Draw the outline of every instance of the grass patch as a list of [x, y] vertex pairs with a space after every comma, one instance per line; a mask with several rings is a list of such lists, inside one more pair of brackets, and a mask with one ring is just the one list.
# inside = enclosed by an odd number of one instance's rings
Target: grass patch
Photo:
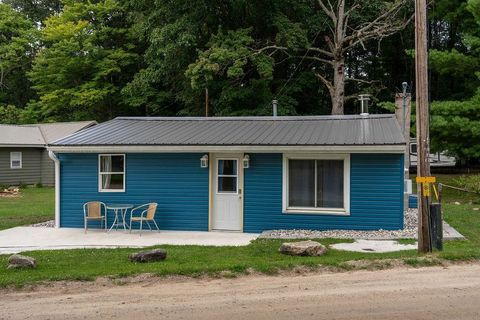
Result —
[[50, 187], [34, 188], [36, 187], [28, 187], [21, 190], [21, 195], [16, 198], [0, 198], [0, 230], [18, 226], [31, 224], [50, 220], [54, 218], [54, 188]]
[[433, 257], [417, 257], [415, 258], [410, 258], [404, 259], [404, 263], [410, 266], [417, 268], [422, 267], [435, 266], [443, 264], [441, 260]]
[[396, 241], [400, 244], [407, 245], [411, 245], [416, 243], [418, 241], [415, 239], [399, 239]]
[[[322, 257], [297, 257], [280, 254], [278, 250], [283, 240], [265, 240], [259, 239], [244, 247], [175, 246], [161, 246], [168, 251], [167, 259], [161, 262], [153, 263], [133, 263], [128, 260], [128, 255], [139, 249], [84, 249], [49, 251], [34, 251], [26, 253], [37, 259], [38, 268], [33, 270], [6, 270], [8, 255], [0, 256], [0, 286], [19, 286], [40, 281], [63, 280], [92, 280], [99, 276], [118, 278], [143, 273], [150, 273], [161, 276], [172, 275], [197, 276], [205, 274], [234, 277], [252, 270], [267, 274], [276, 274], [279, 270], [292, 269], [297, 266], [304, 266], [314, 268], [321, 266], [329, 266], [340, 267], [341, 263], [351, 260], [371, 259], [404, 258], [417, 256], [415, 251], [408, 251], [386, 254], [359, 253], [330, 250]], [[326, 245], [343, 241], [334, 239], [322, 239], [321, 242]]]
[[[472, 210], [477, 207], [478, 196], [460, 193], [458, 191], [445, 189], [443, 211], [445, 220], [468, 239], [460, 241], [445, 241], [444, 251], [426, 255], [420, 255], [414, 250], [389, 253], [361, 253], [341, 251], [329, 249], [327, 253], [320, 257], [296, 257], [279, 254], [278, 249], [282, 242], [295, 240], [259, 239], [244, 247], [174, 246], [160, 246], [168, 251], [168, 255], [166, 261], [145, 264], [131, 263], [128, 259], [129, 254], [140, 249], [86, 249], [47, 251], [33, 251], [26, 254], [37, 259], [38, 268], [33, 270], [6, 270], [8, 255], [0, 255], [0, 287], [11, 286], [21, 286], [41, 281], [72, 280], [90, 281], [100, 276], [108, 277], [113, 279], [145, 273], [161, 276], [172, 275], [182, 275], [196, 277], [203, 275], [233, 277], [253, 271], [268, 274], [276, 274], [281, 270], [315, 270], [322, 267], [345, 270], [364, 268], [369, 269], [381, 269], [393, 267], [399, 262], [415, 267], [429, 266], [441, 264], [443, 260], [480, 260], [480, 211]], [[0, 199], [0, 228], [36, 222], [41, 219], [47, 220], [53, 218], [53, 188], [30, 188], [23, 190], [23, 199]], [[320, 239], [321, 243], [328, 246], [335, 243], [353, 241], [342, 239]], [[442, 176], [438, 177], [441, 182], [453, 181], [455, 176]], [[415, 240], [408, 239], [398, 241], [403, 244], [413, 244]], [[14, 218], [14, 222], [7, 224], [9, 218]], [[458, 200], [462, 205], [453, 204]]]

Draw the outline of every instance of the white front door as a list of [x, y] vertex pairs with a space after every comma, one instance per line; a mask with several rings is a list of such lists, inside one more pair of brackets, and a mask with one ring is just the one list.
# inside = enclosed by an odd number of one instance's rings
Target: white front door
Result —
[[212, 171], [212, 215], [211, 230], [242, 231], [242, 196], [243, 180], [242, 155], [223, 155], [219, 154], [213, 156]]

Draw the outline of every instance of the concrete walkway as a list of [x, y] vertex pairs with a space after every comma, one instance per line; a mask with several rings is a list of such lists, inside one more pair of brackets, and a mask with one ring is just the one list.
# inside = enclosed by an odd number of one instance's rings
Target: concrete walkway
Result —
[[41, 250], [67, 249], [82, 248], [108, 248], [131, 247], [146, 247], [156, 245], [194, 245], [217, 246], [245, 246], [258, 237], [258, 234], [226, 232], [201, 232], [179, 231], [166, 231], [156, 232], [144, 231], [141, 236], [135, 231], [130, 234], [123, 231], [113, 231], [108, 233], [96, 229], [91, 229], [85, 234], [83, 229], [65, 228], [60, 229], [37, 227], [18, 227], [0, 231], [0, 254], [7, 254], [16, 253], [24, 251]]
[[351, 243], [339, 243], [331, 245], [332, 248], [339, 250], [358, 252], [365, 252], [380, 253], [393, 252], [407, 250], [416, 250], [418, 245], [417, 243], [413, 244], [401, 244], [394, 240], [365, 240], [359, 239]]

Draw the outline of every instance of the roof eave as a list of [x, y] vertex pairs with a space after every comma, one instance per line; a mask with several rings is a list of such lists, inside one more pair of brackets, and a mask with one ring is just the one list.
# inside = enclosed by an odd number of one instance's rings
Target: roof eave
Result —
[[115, 152], [138, 153], [154, 153], [173, 152], [171, 153], [186, 152], [190, 153], [195, 152], [255, 152], [259, 153], [276, 152], [330, 152], [353, 153], [405, 153], [405, 143], [399, 144], [356, 145], [74, 145], [48, 145], [47, 149], [54, 152], [65, 153], [110, 153]]
[[0, 144], [0, 148], [44, 148], [47, 146], [44, 144]]

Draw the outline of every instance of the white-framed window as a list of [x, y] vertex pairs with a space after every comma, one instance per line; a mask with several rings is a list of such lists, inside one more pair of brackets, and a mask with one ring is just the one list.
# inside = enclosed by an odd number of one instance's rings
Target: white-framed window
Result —
[[238, 194], [238, 159], [222, 158], [217, 158], [217, 194], [227, 193], [232, 194]]
[[125, 192], [125, 175], [126, 159], [125, 154], [99, 154], [99, 192]]
[[22, 167], [22, 152], [10, 152], [10, 168], [13, 169], [21, 169]]
[[318, 214], [349, 215], [350, 197], [350, 154], [284, 154], [283, 159], [283, 213], [305, 213]]

